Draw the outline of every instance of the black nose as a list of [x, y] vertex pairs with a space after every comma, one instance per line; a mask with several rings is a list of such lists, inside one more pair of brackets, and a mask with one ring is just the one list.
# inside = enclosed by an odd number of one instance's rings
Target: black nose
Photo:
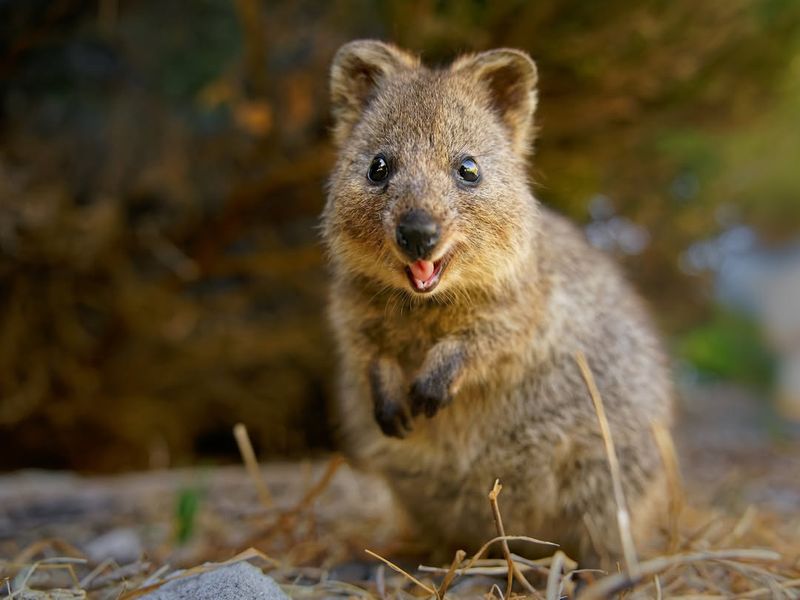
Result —
[[404, 215], [399, 222], [396, 229], [396, 237], [398, 245], [411, 260], [426, 259], [439, 240], [440, 232], [439, 224], [426, 212], [421, 210], [412, 210]]

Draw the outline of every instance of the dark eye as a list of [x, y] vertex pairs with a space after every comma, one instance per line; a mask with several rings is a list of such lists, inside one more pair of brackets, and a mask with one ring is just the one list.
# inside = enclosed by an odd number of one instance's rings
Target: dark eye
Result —
[[468, 156], [467, 158], [463, 159], [458, 169], [458, 174], [461, 179], [469, 183], [475, 183], [479, 180], [480, 176], [479, 168], [475, 160]]
[[369, 180], [374, 183], [381, 183], [387, 179], [389, 174], [389, 164], [383, 155], [377, 155], [372, 161], [369, 168], [367, 176]]

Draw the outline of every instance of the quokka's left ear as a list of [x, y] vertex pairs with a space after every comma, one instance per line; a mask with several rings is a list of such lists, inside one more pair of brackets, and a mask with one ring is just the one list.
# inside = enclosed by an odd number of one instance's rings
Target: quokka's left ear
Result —
[[335, 124], [334, 137], [337, 144], [341, 144], [361, 117], [362, 112], [383, 80], [402, 70], [414, 68], [420, 64], [418, 58], [390, 44], [375, 40], [357, 40], [343, 45], [337, 52], [332, 63], [330, 79], [331, 102]]
[[497, 112], [510, 134], [514, 150], [523, 154], [528, 151], [533, 137], [533, 117], [537, 103], [537, 84], [538, 78], [536, 65], [526, 52], [514, 49], [501, 48], [459, 58], [451, 65], [451, 71], [460, 73], [471, 78], [488, 92], [491, 105]]

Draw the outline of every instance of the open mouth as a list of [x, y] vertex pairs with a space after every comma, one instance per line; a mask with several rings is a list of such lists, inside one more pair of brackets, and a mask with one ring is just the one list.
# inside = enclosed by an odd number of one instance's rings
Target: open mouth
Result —
[[406, 266], [405, 271], [408, 278], [414, 291], [420, 293], [429, 293], [438, 285], [442, 273], [446, 265], [446, 256], [436, 261], [418, 260]]

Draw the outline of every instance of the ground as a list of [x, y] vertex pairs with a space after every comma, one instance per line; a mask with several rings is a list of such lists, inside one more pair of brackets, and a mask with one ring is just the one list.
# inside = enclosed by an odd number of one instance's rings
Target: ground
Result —
[[[57, 585], [63, 595], [30, 594], [24, 598], [116, 598], [127, 589], [156, 582], [176, 569], [224, 560], [253, 547], [245, 557], [266, 570], [291, 596], [322, 597], [337, 596], [392, 597], [401, 588], [425, 595], [441, 583], [442, 573], [415, 570], [423, 558], [408, 527], [393, 508], [388, 492], [379, 480], [355, 472], [335, 456], [302, 462], [268, 464], [261, 469], [272, 499], [265, 499], [252, 476], [239, 466], [165, 470], [106, 477], [84, 477], [69, 473], [29, 471], [0, 476], [0, 560], [0, 574], [10, 578], [4, 589], [45, 590]], [[772, 418], [766, 404], [738, 388], [707, 384], [684, 396], [675, 433], [685, 498], [678, 525], [661, 554], [745, 550], [743, 554], [658, 570], [660, 580], [648, 578], [644, 598], [662, 588], [664, 594], [704, 594], [708, 597], [798, 597], [800, 570], [800, 429]], [[470, 576], [455, 577], [448, 594], [458, 597], [489, 593], [499, 595], [505, 587], [505, 560], [484, 560], [471, 567]], [[535, 587], [543, 589], [552, 566], [548, 561], [523, 567]], [[367, 548], [396, 562], [420, 580], [419, 585], [365, 554]], [[561, 593], [570, 594], [571, 581], [598, 579], [600, 575], [575, 573], [561, 581]], [[486, 519], [493, 518], [488, 499]]]

